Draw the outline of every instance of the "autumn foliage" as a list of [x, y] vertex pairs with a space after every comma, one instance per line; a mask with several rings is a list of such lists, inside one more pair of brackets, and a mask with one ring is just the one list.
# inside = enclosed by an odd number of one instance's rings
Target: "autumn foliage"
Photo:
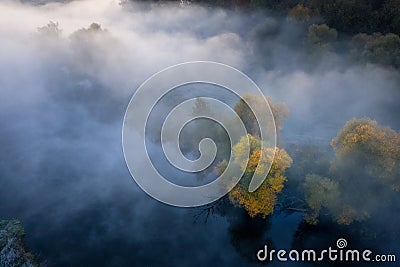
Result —
[[310, 210], [305, 219], [312, 224], [317, 223], [320, 212], [324, 209], [330, 213], [338, 223], [347, 225], [357, 221], [362, 221], [375, 214], [388, 205], [395, 202], [400, 190], [400, 134], [388, 127], [381, 126], [375, 121], [367, 118], [349, 120], [331, 143], [336, 155], [331, 163], [330, 172], [331, 179], [314, 174], [308, 174], [304, 182], [305, 198]]
[[[272, 214], [276, 203], [278, 193], [282, 191], [286, 178], [284, 175], [285, 170], [291, 165], [292, 161], [290, 157], [284, 149], [277, 148], [265, 148], [261, 149], [261, 142], [258, 138], [248, 134], [248, 136], [243, 137], [240, 142], [235, 145], [233, 149], [233, 155], [235, 164], [239, 164], [244, 171], [244, 175], [238, 184], [229, 194], [229, 200], [235, 205], [243, 207], [251, 217], [260, 216], [264, 218], [268, 215]], [[261, 166], [259, 168], [260, 173], [265, 173], [271, 164], [271, 168], [266, 178], [259, 188], [254, 192], [247, 192], [252, 175], [256, 170], [257, 166]], [[243, 152], [247, 137], [250, 142], [250, 155], [246, 164], [246, 156]]]

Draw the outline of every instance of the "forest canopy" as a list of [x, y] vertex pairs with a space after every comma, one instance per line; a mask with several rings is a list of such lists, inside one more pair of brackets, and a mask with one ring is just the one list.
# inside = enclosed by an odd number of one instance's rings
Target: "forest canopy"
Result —
[[269, 15], [273, 13], [281, 17], [286, 17], [288, 21], [297, 22], [306, 26], [306, 38], [311, 47], [310, 52], [315, 50], [324, 52], [333, 50], [332, 43], [337, 40], [345, 41], [345, 45], [338, 45], [337, 51], [353, 56], [352, 59], [362, 63], [369, 63], [396, 68], [400, 68], [400, 58], [399, 54], [400, 48], [400, 0], [363, 0], [359, 1], [351, 0], [308, 0], [304, 1], [296, 0], [286, 0], [282, 1], [274, 0], [267, 1], [257, 0], [219, 0], [215, 1], [207, 0], [174, 1], [170, 0], [141, 0], [138, 2], [166, 2], [195, 3], [213, 7], [230, 8], [237, 11], [247, 11], [251, 10], [264, 11]]

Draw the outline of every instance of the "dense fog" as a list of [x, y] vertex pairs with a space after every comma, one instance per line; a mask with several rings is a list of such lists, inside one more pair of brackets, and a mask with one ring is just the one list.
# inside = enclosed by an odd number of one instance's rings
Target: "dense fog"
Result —
[[[367, 116], [396, 130], [400, 128], [399, 114], [400, 84], [399, 72], [375, 65], [355, 63], [340, 51], [311, 56], [303, 48], [307, 37], [303, 25], [283, 18], [254, 11], [246, 13], [183, 3], [155, 4], [121, 3], [117, 1], [78, 0], [63, 3], [55, 2], [35, 4], [29, 2], [5, 1], [0, 2], [0, 124], [0, 216], [5, 219], [14, 218], [20, 219], [25, 227], [28, 247], [51, 266], [90, 265], [98, 266], [149, 265], [187, 266], [195, 261], [198, 266], [215, 263], [233, 266], [249, 262], [237, 252], [235, 240], [230, 234], [247, 225], [235, 222], [235, 216], [229, 219], [220, 216], [212, 217], [205, 223], [196, 220], [197, 209], [174, 208], [160, 203], [145, 194], [133, 181], [124, 162], [121, 143], [121, 130], [124, 113], [132, 95], [140, 84], [153, 74], [171, 65], [193, 60], [210, 60], [230, 65], [246, 73], [275, 102], [282, 102], [289, 108], [289, 115], [283, 123], [282, 136], [279, 141], [283, 147], [293, 144], [313, 144], [327, 146], [349, 118]], [[257, 242], [265, 243], [268, 238], [275, 239], [275, 245], [290, 247], [294, 233], [301, 220], [298, 214], [269, 219], [260, 228], [267, 229]], [[195, 86], [179, 92], [190, 96], [198, 96]], [[288, 234], [284, 238], [278, 235], [283, 224]], [[207, 90], [201, 87], [200, 92], [206, 94]]]

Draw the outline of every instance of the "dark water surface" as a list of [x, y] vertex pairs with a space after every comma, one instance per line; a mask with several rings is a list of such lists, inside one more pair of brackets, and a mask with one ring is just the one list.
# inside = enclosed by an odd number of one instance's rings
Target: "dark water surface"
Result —
[[[323, 227], [311, 230], [301, 225], [303, 213], [279, 213], [265, 220], [251, 219], [240, 209], [231, 208], [208, 217], [202, 208], [191, 209], [175, 208], [158, 202], [148, 196], [138, 187], [130, 176], [124, 162], [120, 141], [121, 123], [103, 122], [86, 119], [87, 114], [73, 104], [64, 103], [64, 105], [48, 105], [45, 112], [25, 112], [24, 108], [12, 114], [19, 120], [0, 130], [2, 152], [0, 162], [0, 171], [2, 182], [0, 189], [0, 209], [2, 218], [19, 218], [27, 231], [27, 246], [50, 266], [246, 266], [259, 264], [255, 259], [256, 252], [266, 244], [272, 248], [289, 249], [295, 247], [312, 248], [319, 244], [330, 246], [340, 237], [340, 229]], [[380, 248], [398, 248], [398, 243], [391, 241]], [[286, 263], [285, 266], [301, 266], [299, 263]], [[283, 266], [276, 262], [269, 266]], [[388, 240], [399, 240], [394, 237]], [[348, 229], [342, 231], [349, 234]], [[355, 236], [354, 241], [360, 240]]]

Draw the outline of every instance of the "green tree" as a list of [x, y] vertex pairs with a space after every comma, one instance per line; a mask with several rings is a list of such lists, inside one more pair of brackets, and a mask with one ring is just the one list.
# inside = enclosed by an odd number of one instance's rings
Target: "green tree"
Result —
[[377, 64], [396, 68], [400, 68], [400, 37], [395, 34], [391, 34], [383, 35], [380, 33], [375, 33], [370, 35], [362, 33], [356, 35], [352, 38], [351, 45], [351, 54], [355, 59], [363, 62]]
[[311, 209], [310, 213], [306, 214], [305, 218], [308, 223], [312, 224], [316, 224], [318, 221], [318, 219], [321, 209], [324, 208], [331, 210], [335, 210], [337, 208], [339, 196], [340, 196], [339, 185], [336, 181], [331, 180], [331, 179], [314, 174], [307, 175], [304, 183], [305, 197], [307, 203]]
[[316, 24], [312, 24], [308, 29], [308, 36], [307, 34], [308, 41], [311, 45], [318, 46], [324, 46], [328, 45], [336, 40], [337, 36], [337, 32], [335, 29], [331, 28], [325, 24], [319, 24], [321, 25]]
[[384, 36], [382, 35], [378, 35], [374, 38], [369, 41], [365, 44], [363, 53], [362, 54], [363, 58], [368, 62], [381, 65], [392, 66], [396, 68], [400, 68], [400, 37], [395, 34], [388, 34]]
[[[263, 106], [262, 102], [265, 100], [260, 97], [252, 95], [246, 95], [241, 99], [239, 100], [234, 107], [235, 111], [244, 123], [247, 130], [250, 134], [256, 136], [260, 136], [260, 132], [258, 124], [254, 115], [251, 110], [248, 106], [245, 101], [249, 102], [256, 109], [260, 109], [257, 111], [262, 111], [261, 109]], [[286, 106], [282, 103], [273, 103], [269, 97], [265, 97], [266, 100], [270, 107], [275, 121], [275, 125], [277, 133], [283, 126], [283, 119], [288, 116], [288, 110]], [[272, 124], [266, 125], [268, 129], [275, 126]]]

